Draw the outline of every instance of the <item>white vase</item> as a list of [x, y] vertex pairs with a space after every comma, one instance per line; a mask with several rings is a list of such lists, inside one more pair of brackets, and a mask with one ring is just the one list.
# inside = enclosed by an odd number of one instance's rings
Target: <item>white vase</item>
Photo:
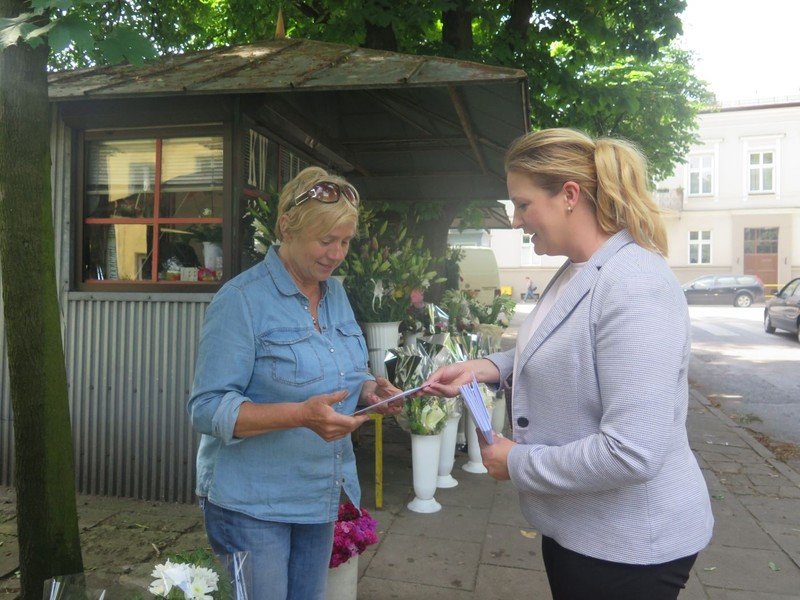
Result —
[[412, 450], [412, 468], [415, 497], [407, 506], [409, 510], [421, 513], [431, 513], [438, 512], [442, 507], [434, 498], [437, 485], [438, 464], [441, 445], [441, 433], [434, 435], [425, 435], [411, 434]]
[[441, 436], [441, 445], [438, 469], [437, 488], [451, 488], [458, 485], [458, 481], [453, 478], [451, 474], [454, 463], [457, 432], [460, 419], [460, 415], [456, 415], [448, 418]]
[[468, 411], [465, 409], [462, 413], [461, 417], [459, 421], [456, 442], [457, 446], [465, 447], [467, 442], [465, 431], [465, 426], [467, 418]]
[[504, 394], [501, 390], [495, 396], [491, 422], [493, 431], [502, 434], [506, 425], [506, 406]]
[[221, 244], [214, 242], [203, 241], [203, 248], [204, 268], [217, 271], [222, 269], [222, 262], [223, 252]]
[[364, 334], [367, 346], [371, 371], [374, 376], [387, 377], [384, 361], [387, 350], [398, 347], [400, 321], [391, 322], [361, 323], [361, 327]]
[[356, 600], [357, 596], [358, 570], [358, 556], [353, 556], [346, 562], [341, 564], [337, 567], [328, 569], [328, 574], [326, 586], [326, 600]]
[[471, 415], [468, 414], [465, 427], [466, 431], [468, 458], [468, 462], [462, 465], [462, 469], [468, 472], [478, 474], [489, 473], [483, 464], [478, 440], [478, 436], [475, 423]]

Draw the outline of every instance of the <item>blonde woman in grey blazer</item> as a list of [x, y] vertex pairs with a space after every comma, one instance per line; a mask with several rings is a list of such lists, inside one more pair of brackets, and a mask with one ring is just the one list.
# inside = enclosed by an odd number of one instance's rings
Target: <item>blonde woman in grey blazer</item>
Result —
[[525, 135], [513, 144], [506, 155], [507, 186], [514, 208], [513, 225], [531, 236], [536, 253], [568, 257], [519, 331], [516, 349], [442, 368], [429, 378], [433, 391], [453, 397], [474, 372], [479, 381], [495, 384], [511, 377], [513, 440], [497, 436], [482, 448], [483, 461], [493, 478], [510, 479], [519, 491], [522, 514], [543, 536], [543, 556], [554, 600], [675, 599], [684, 586], [697, 554], [711, 539], [713, 520], [706, 484], [690, 448], [686, 433], [690, 323], [683, 292], [664, 259], [668, 249], [659, 211], [649, 193], [645, 159], [632, 145], [617, 139], [593, 139], [572, 129], [551, 129]]

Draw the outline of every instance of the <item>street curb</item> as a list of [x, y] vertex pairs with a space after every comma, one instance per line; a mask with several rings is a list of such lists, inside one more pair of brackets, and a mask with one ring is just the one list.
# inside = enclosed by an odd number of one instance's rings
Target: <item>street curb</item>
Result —
[[696, 400], [733, 430], [736, 435], [746, 443], [772, 466], [795, 485], [800, 488], [800, 474], [787, 464], [777, 459], [771, 451], [759, 442], [726, 414], [716, 407], [700, 392], [690, 386], [690, 395]]

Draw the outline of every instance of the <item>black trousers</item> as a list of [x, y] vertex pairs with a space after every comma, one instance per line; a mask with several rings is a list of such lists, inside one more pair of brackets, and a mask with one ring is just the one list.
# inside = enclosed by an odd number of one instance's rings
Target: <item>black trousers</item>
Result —
[[665, 563], [650, 565], [638, 565], [612, 562], [589, 557], [567, 549], [561, 546], [551, 538], [542, 536], [542, 552], [553, 600], [675, 600], [688, 579], [691, 568], [697, 558], [696, 554]]

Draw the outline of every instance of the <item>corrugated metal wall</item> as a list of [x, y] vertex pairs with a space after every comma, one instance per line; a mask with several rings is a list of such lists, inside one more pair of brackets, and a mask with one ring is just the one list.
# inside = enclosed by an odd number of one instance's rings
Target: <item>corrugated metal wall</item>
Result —
[[[210, 295], [117, 294], [101, 295], [68, 291], [71, 248], [70, 196], [71, 134], [54, 112], [52, 136], [54, 212], [57, 270], [71, 408], [78, 492], [186, 502], [192, 500], [194, 480], [194, 459], [198, 436], [192, 432], [185, 409], [192, 378], [198, 336]], [[0, 312], [0, 483], [11, 484], [13, 463], [13, 436], [4, 323]]]

